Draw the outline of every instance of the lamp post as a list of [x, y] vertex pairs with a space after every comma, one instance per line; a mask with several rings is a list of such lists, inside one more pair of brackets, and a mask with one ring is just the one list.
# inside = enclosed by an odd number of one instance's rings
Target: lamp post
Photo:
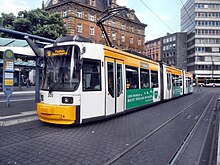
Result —
[[211, 56], [211, 64], [212, 62], [211, 67], [211, 73], [212, 75], [211, 76], [213, 80], [214, 69], [214, 65], [213, 56]]

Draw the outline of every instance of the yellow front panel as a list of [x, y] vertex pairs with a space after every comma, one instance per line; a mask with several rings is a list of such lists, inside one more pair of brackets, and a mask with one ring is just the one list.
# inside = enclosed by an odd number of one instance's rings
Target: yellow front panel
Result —
[[76, 106], [62, 106], [52, 105], [40, 103], [38, 103], [37, 106], [37, 113], [39, 116], [40, 120], [45, 122], [57, 124], [73, 124], [75, 122], [76, 118]]

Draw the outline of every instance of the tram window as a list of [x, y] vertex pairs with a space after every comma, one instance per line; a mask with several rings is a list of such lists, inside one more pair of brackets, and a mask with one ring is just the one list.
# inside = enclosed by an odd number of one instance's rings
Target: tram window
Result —
[[140, 72], [141, 87], [142, 89], [145, 88], [150, 88], [149, 77], [149, 70], [143, 69], [141, 69]]
[[176, 79], [176, 75], [173, 75], [172, 73], [172, 81], [173, 87], [176, 87], [177, 86], [176, 82], [177, 80]]
[[178, 76], [178, 85], [181, 86], [182, 86], [182, 79], [183, 81], [182, 76]]
[[94, 60], [84, 59], [83, 62], [82, 74], [83, 74], [83, 91], [101, 91], [101, 72], [100, 61], [96, 60]]
[[152, 88], [158, 88], [158, 71], [151, 71], [151, 84]]
[[169, 91], [171, 88], [171, 74], [167, 73], [167, 87]]
[[114, 98], [114, 64], [109, 62], [107, 63], [108, 75], [108, 91], [110, 95]]
[[121, 64], [117, 64], [117, 96], [119, 97], [123, 90], [123, 86], [122, 71], [122, 65]]
[[139, 79], [138, 72], [138, 68], [126, 66], [126, 88], [129, 89], [139, 89]]

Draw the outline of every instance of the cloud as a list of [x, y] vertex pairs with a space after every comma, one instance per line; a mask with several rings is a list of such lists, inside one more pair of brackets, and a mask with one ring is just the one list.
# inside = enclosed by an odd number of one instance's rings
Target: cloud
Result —
[[16, 15], [18, 15], [16, 14], [20, 11], [26, 10], [30, 10], [31, 8], [30, 3], [29, 5], [29, 1], [25, 0], [19, 0], [21, 1], [13, 0], [8, 0], [6, 1], [0, 1], [0, 14], [3, 13], [12, 13]]

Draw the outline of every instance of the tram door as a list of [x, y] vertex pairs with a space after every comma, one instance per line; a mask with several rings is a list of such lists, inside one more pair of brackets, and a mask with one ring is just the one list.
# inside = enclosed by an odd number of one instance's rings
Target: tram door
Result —
[[167, 74], [167, 99], [173, 98], [172, 97], [172, 74], [168, 73]]
[[123, 88], [124, 90], [123, 81], [123, 61], [115, 59], [109, 58], [105, 58], [106, 74], [106, 115], [110, 115], [115, 113], [122, 112], [124, 109], [124, 95]]

